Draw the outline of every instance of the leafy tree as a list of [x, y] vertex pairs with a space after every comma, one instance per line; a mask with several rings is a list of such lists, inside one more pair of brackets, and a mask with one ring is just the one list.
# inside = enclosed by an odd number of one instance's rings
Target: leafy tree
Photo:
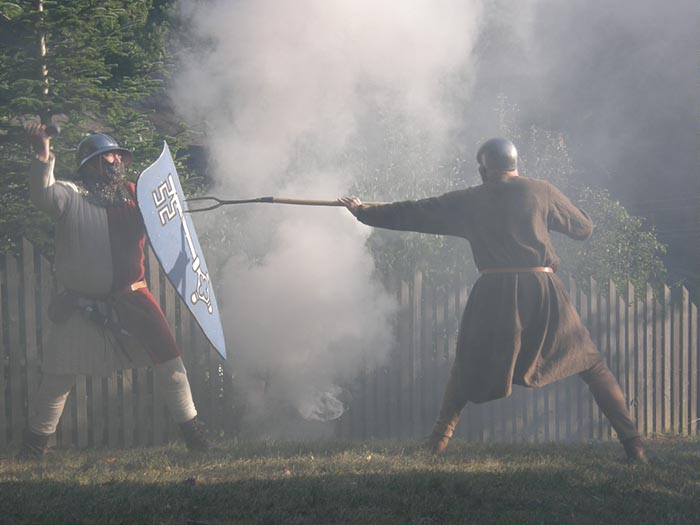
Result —
[[[589, 213], [596, 227], [593, 237], [581, 243], [554, 233], [555, 248], [562, 261], [562, 268], [573, 275], [585, 290], [591, 276], [602, 283], [611, 278], [619, 286], [624, 286], [629, 279], [642, 294], [647, 282], [657, 286], [665, 280], [666, 271], [661, 258], [666, 247], [659, 242], [652, 229], [647, 229], [643, 219], [633, 216], [604, 189], [587, 187], [579, 182], [583, 177], [576, 170], [563, 138], [556, 133], [536, 127], [523, 128], [514, 122], [519, 111], [502, 96], [496, 111], [502, 134], [512, 138], [519, 148], [521, 175], [548, 180], [560, 188], [578, 205]], [[364, 150], [354, 152], [353, 156], [360, 165], [354, 172], [367, 174], [357, 184], [356, 193], [367, 200], [394, 200], [424, 198], [476, 183], [474, 160], [466, 159], [457, 152], [432, 152], [429, 140], [415, 140], [420, 134], [404, 127], [405, 123], [387, 122], [383, 132], [372, 142], [380, 152]], [[424, 268], [428, 280], [443, 281], [450, 275], [462, 280], [475, 278], [476, 271], [469, 251], [462, 240], [445, 237], [391, 232], [377, 229], [373, 231], [368, 243], [381, 269], [397, 269], [403, 278], [408, 278], [414, 267]], [[374, 172], [367, 169], [371, 165], [375, 166]], [[403, 134], [399, 129], [408, 129]]]
[[590, 276], [603, 283], [611, 279], [619, 286], [624, 286], [629, 279], [639, 293], [644, 293], [646, 282], [656, 286], [664, 282], [666, 275], [666, 270], [661, 258], [667, 248], [657, 240], [653, 229], [647, 229], [644, 219], [633, 216], [603, 188], [591, 188], [579, 182], [583, 177], [577, 171], [569, 154], [564, 138], [552, 132], [531, 126], [518, 142], [523, 153], [523, 172], [553, 182], [578, 205], [590, 215], [595, 225], [594, 233], [591, 238], [582, 243], [558, 235], [554, 236], [555, 248], [563, 263], [564, 270], [572, 274], [585, 290]]
[[[435, 195], [465, 187], [464, 166], [472, 163], [464, 161], [456, 151], [449, 154], [437, 150], [429, 138], [408, 121], [383, 114], [380, 108], [374, 108], [376, 134], [369, 140], [358, 140], [356, 149], [348, 154], [352, 165], [349, 171], [359, 174], [351, 191], [367, 201], [382, 201], [413, 200]], [[374, 229], [367, 242], [381, 273], [394, 272], [408, 280], [415, 269], [420, 267], [427, 279], [438, 282], [456, 278], [464, 280], [476, 276], [477, 271], [467, 246], [463, 240], [452, 237]]]
[[[160, 152], [162, 137], [157, 133], [152, 121], [154, 100], [162, 95], [171, 60], [167, 45], [170, 12], [174, 9], [174, 0], [129, 1], [125, 0], [75, 0], [70, 2], [33, 0], [20, 0], [13, 2], [0, 2], [0, 130], [10, 130], [37, 118], [46, 123], [52, 116], [62, 124], [62, 133], [52, 144], [57, 157], [56, 175], [65, 178], [73, 178], [75, 167], [75, 145], [90, 132], [110, 132], [123, 146], [133, 150], [135, 156], [132, 177], [153, 161]], [[26, 145], [6, 138], [0, 141], [0, 179], [3, 189], [0, 199], [0, 252], [16, 252], [20, 238], [25, 235], [45, 252], [52, 252], [50, 222], [28, 204], [27, 172], [29, 156]], [[183, 137], [166, 137], [175, 153], [184, 146]], [[182, 177], [189, 175], [180, 156], [178, 169]]]

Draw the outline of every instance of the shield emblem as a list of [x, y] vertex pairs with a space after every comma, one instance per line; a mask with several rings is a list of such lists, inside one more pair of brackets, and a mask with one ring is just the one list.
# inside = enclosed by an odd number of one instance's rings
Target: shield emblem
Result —
[[166, 142], [160, 157], [138, 177], [136, 189], [137, 201], [145, 224], [145, 228], [153, 250], [168, 279], [177, 291], [212, 345], [224, 360], [226, 357], [225, 342], [217, 305], [207, 266], [190, 215], [186, 212], [187, 206], [172, 157]]

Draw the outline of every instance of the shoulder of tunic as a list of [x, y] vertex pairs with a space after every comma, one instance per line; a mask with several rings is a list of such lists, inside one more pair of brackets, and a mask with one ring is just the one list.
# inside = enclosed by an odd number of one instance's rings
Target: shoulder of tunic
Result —
[[556, 188], [553, 184], [546, 180], [542, 179], [538, 179], [523, 177], [517, 177], [522, 180], [520, 181], [524, 184], [533, 190], [539, 193], [548, 194], [554, 189]]
[[56, 180], [55, 184], [63, 187], [75, 193], [81, 194], [84, 192], [84, 188], [76, 183], [71, 181], [65, 180]]

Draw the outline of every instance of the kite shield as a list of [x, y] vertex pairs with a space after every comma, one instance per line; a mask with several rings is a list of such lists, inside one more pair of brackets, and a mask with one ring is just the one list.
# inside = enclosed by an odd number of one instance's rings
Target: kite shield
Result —
[[222, 326], [212, 284], [204, 258], [190, 215], [186, 213], [187, 205], [169, 148], [165, 142], [161, 156], [138, 177], [136, 191], [137, 201], [145, 223], [145, 228], [153, 250], [168, 279], [175, 288], [213, 346], [222, 358], [226, 359], [226, 350]]

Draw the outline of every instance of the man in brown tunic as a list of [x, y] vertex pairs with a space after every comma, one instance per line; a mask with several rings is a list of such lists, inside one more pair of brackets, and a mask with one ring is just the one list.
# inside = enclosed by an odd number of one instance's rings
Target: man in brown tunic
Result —
[[339, 199], [361, 222], [376, 227], [462, 237], [469, 241], [480, 276], [472, 290], [461, 321], [455, 358], [439, 415], [428, 443], [436, 453], [443, 453], [467, 402], [481, 403], [510, 396], [513, 383], [527, 387], [540, 387], [577, 373], [587, 383], [597, 403], [614, 428], [630, 459], [645, 461], [644, 449], [619, 384], [608, 368], [570, 302], [562, 280], [555, 274], [560, 262], [552, 247], [549, 231], [559, 232], [577, 240], [584, 240], [592, 234], [593, 226], [589, 216], [570, 202], [558, 189], [548, 182], [517, 176], [517, 150], [509, 140], [497, 138], [485, 142], [476, 155], [483, 184], [431, 198], [373, 206], [365, 206], [356, 198]]

